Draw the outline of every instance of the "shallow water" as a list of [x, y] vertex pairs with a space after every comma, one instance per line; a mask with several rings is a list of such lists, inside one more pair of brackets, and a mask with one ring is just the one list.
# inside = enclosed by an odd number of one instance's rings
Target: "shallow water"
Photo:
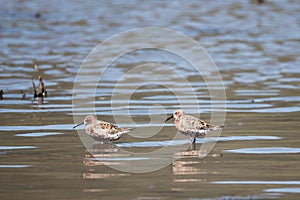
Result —
[[[1, 119], [0, 126], [0, 168], [1, 180], [0, 199], [55, 199], [121, 199], [248, 199], [298, 199], [300, 189], [299, 155], [300, 99], [300, 75], [299, 58], [300, 50], [299, 3], [295, 1], [269, 1], [260, 5], [245, 1], [208, 2], [190, 1], [184, 3], [179, 1], [166, 2], [156, 1], [147, 2], [93, 1], [61, 1], [42, 2], [33, 0], [5, 1], [0, 8], [0, 88], [4, 93], [0, 106]], [[97, 77], [93, 68], [84, 72], [84, 79], [80, 83], [81, 89], [75, 93], [73, 89], [76, 75], [85, 57], [98, 43], [119, 32], [146, 26], [165, 27], [184, 33], [203, 45], [218, 67], [226, 90], [226, 101], [219, 99], [211, 99], [207, 83], [219, 90], [215, 72], [201, 72], [211, 79], [207, 82], [184, 60], [169, 53], [151, 49], [132, 52], [118, 58], [103, 75], [99, 84], [89, 81]], [[226, 102], [226, 116], [225, 127], [220, 138], [210, 138], [211, 142], [217, 140], [217, 144], [205, 159], [200, 159], [197, 152], [181, 150], [188, 147], [189, 139], [184, 137], [173, 139], [176, 131], [171, 123], [164, 124], [164, 118], [180, 105], [187, 113], [210, 121], [212, 111], [222, 112]], [[78, 127], [79, 136], [72, 126], [89, 113], [97, 113], [98, 118], [124, 126], [135, 126], [134, 131], [113, 144], [91, 143], [95, 158], [91, 157], [82, 141], [83, 127]], [[49, 95], [42, 102], [33, 98], [32, 78], [37, 83], [38, 74], [34, 70], [33, 64], [38, 64], [39, 73], [43, 78]], [[132, 173], [116, 170], [116, 167], [136, 169], [135, 167], [155, 168], [157, 163], [166, 161], [172, 159], [169, 165], [147, 173]], [[133, 67], [150, 62], [164, 63], [165, 68], [153, 68], [147, 65], [142, 73], [131, 73], [122, 79], [122, 75]], [[89, 98], [92, 87], [96, 88], [96, 97], [87, 99], [83, 107], [74, 105], [72, 100]], [[146, 83], [135, 90], [130, 99], [120, 98], [111, 94], [127, 95], [137, 83]], [[155, 154], [163, 147], [169, 147], [174, 153]], [[184, 81], [178, 79], [178, 73], [194, 88], [192, 94]], [[197, 150], [207, 140], [200, 138], [197, 142]], [[170, 38], [170, 42], [175, 46], [184, 42]], [[117, 53], [117, 49], [111, 49], [107, 53], [113, 56]], [[125, 81], [116, 88], [117, 80]], [[21, 89], [27, 94], [22, 100]], [[158, 134], [148, 135], [147, 129]], [[189, 54], [193, 54], [193, 49], [186, 48]], [[120, 149], [127, 152], [120, 155]], [[95, 111], [90, 105], [95, 104]]]

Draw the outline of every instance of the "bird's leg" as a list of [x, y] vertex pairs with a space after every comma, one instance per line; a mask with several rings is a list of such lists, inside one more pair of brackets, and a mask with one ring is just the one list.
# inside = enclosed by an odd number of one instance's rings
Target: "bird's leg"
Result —
[[195, 147], [196, 137], [195, 136], [191, 136], [190, 143], [190, 148], [191, 150], [195, 150], [196, 148]]

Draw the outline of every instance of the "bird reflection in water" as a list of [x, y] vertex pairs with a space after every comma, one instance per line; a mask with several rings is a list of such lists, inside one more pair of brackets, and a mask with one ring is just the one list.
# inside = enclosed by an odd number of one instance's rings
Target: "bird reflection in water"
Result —
[[[85, 167], [85, 171], [83, 173], [83, 179], [87, 180], [104, 179], [108, 179], [112, 177], [119, 177], [128, 176], [131, 174], [123, 173], [118, 173], [118, 172], [114, 170], [110, 170], [107, 166], [116, 165], [120, 165], [120, 163], [117, 159], [115, 160], [113, 159], [121, 156], [116, 152], [118, 152], [118, 148], [112, 143], [108, 143], [94, 142], [91, 147], [91, 148], [87, 150], [84, 158], [83, 163]], [[87, 188], [83, 190], [84, 192], [88, 193], [103, 192], [108, 190], [104, 188], [99, 187], [101, 188]]]
[[89, 167], [107, 165], [114, 165], [119, 164], [119, 163], [111, 161], [104, 161], [108, 159], [108, 158], [112, 158], [116, 156], [117, 156], [118, 148], [112, 143], [106, 143], [98, 142], [94, 142], [91, 147], [91, 148], [86, 150], [86, 152], [84, 160], [84, 165]]
[[[198, 155], [199, 151], [193, 151], [187, 151], [179, 152], [174, 154], [174, 157], [178, 159], [172, 163], [172, 169], [173, 173], [175, 176], [174, 183], [176, 183], [176, 185], [171, 189], [174, 191], [179, 191], [184, 190], [185, 186], [180, 187], [180, 183], [202, 182], [207, 182], [207, 181], [202, 175], [210, 174], [217, 174], [221, 173], [217, 171], [213, 171], [204, 167], [202, 167], [205, 163], [209, 162], [208, 161], [201, 159], [193, 159], [196, 157], [198, 158]], [[220, 157], [223, 155], [219, 154], [211, 154], [207, 157]], [[213, 161], [214, 163], [218, 163], [220, 161]], [[196, 175], [200, 175], [202, 176], [198, 176]]]

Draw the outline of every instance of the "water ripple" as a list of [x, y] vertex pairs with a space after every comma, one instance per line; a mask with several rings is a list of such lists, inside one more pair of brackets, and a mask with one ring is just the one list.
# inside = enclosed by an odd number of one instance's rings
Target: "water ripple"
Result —
[[[52, 125], [36, 126], [0, 126], [0, 130], [9, 131], [13, 131], [36, 130], [73, 130], [73, 128], [74, 124], [56, 124]], [[19, 134], [18, 136], [20, 136]]]
[[0, 168], [25, 168], [33, 166], [31, 165], [23, 165], [19, 164], [17, 165], [0, 165]]
[[300, 148], [296, 148], [280, 147], [262, 147], [260, 148], [244, 148], [240, 149], [226, 150], [224, 152], [238, 153], [249, 154], [281, 154], [296, 153], [300, 153]]
[[0, 150], [11, 150], [26, 149], [30, 149], [39, 148], [36, 146], [0, 146]]
[[210, 183], [217, 184], [238, 184], [236, 185], [243, 184], [260, 184], [277, 185], [300, 185], [300, 181], [215, 181]]
[[[180, 145], [189, 144], [190, 141], [188, 139], [186, 140], [173, 140], [157, 141], [153, 141], [135, 142], [125, 143], [121, 143], [115, 144], [119, 147], [152, 147], [171, 146], [175, 146]], [[214, 137], [208, 138], [199, 138], [195, 141], [198, 143], [210, 142], [215, 141], [234, 141], [253, 140], [277, 140], [282, 138], [275, 136], [230, 136], [228, 137], [224, 137], [212, 138]]]
[[55, 135], [60, 135], [65, 133], [55, 132], [32, 132], [34, 133], [29, 133], [15, 134], [15, 136], [26, 137], [41, 137]]
[[300, 188], [269, 188], [271, 189], [267, 189], [263, 190], [266, 192], [277, 193], [299, 193], [300, 195]]

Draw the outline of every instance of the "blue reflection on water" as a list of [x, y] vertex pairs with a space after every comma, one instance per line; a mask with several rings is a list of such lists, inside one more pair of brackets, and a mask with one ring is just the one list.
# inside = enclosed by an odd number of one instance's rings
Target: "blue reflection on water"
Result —
[[280, 147], [263, 147], [259, 148], [247, 148], [237, 149], [229, 150], [225, 150], [225, 152], [237, 153], [250, 154], [274, 154], [291, 153], [300, 153], [300, 148], [296, 148]]

